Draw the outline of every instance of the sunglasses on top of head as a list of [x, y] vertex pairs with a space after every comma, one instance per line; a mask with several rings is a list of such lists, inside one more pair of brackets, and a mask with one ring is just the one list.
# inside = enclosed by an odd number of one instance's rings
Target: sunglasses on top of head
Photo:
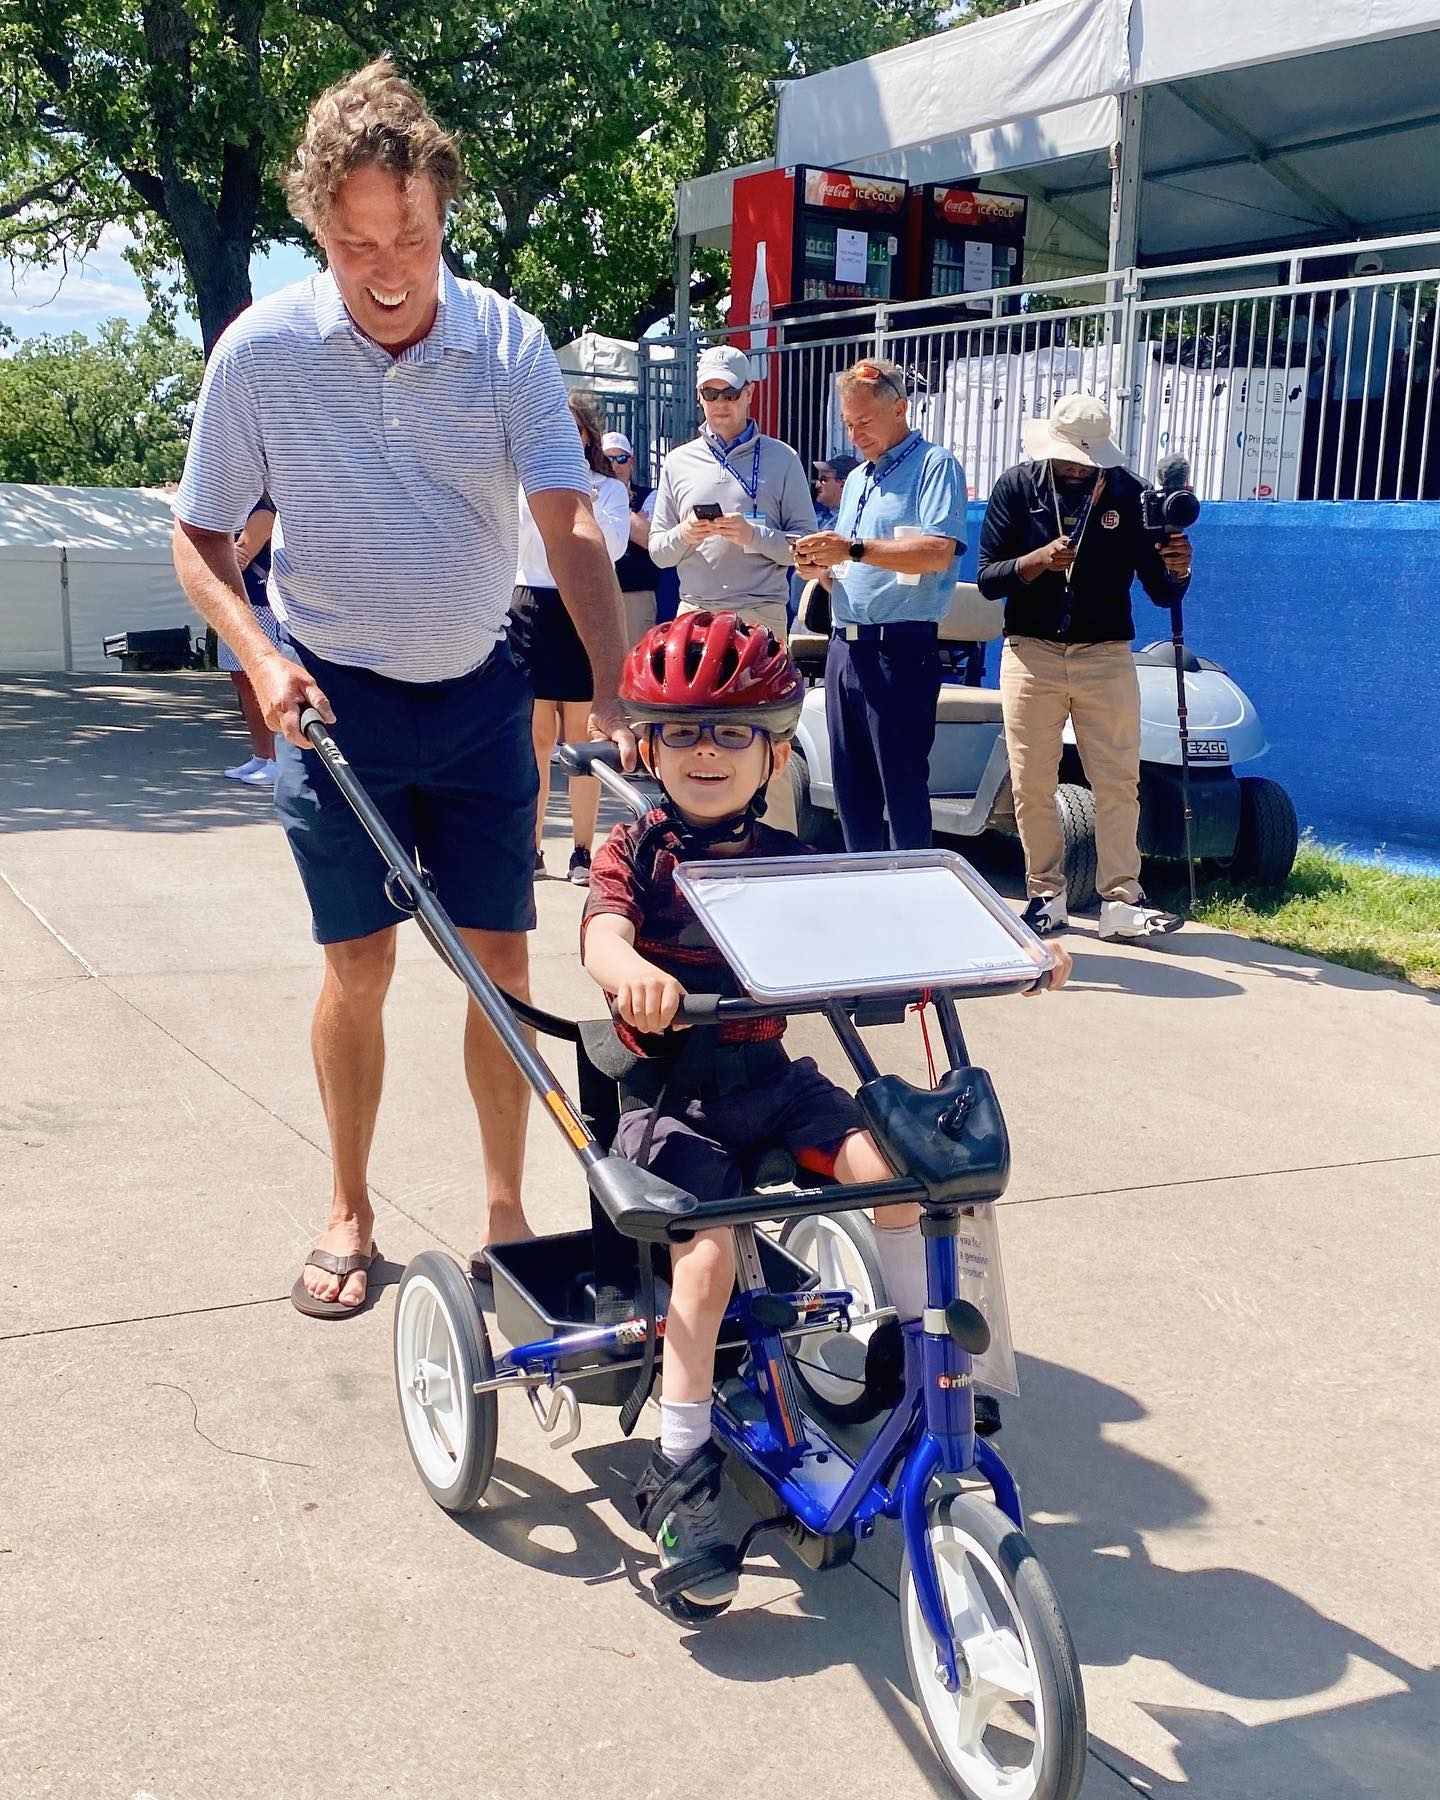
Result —
[[672, 720], [658, 723], [655, 730], [661, 744], [670, 749], [681, 750], [697, 747], [703, 737], [709, 737], [719, 749], [732, 751], [742, 751], [748, 748], [758, 735], [763, 735], [763, 728], [752, 723], [735, 721], [705, 721]]
[[707, 403], [716, 403], [736, 400], [746, 391], [743, 386], [705, 387], [699, 390], [700, 398]]

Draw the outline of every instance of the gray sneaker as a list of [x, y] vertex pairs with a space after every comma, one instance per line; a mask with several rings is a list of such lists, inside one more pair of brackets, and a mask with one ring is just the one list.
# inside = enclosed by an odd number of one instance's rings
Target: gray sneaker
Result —
[[[635, 1496], [641, 1505], [642, 1528], [654, 1535], [664, 1572], [709, 1552], [731, 1548], [720, 1523], [721, 1456], [710, 1444], [680, 1467], [669, 1461], [656, 1445]], [[733, 1569], [693, 1581], [680, 1589], [676, 1598], [698, 1608], [718, 1611], [728, 1605], [738, 1592], [738, 1574]]]

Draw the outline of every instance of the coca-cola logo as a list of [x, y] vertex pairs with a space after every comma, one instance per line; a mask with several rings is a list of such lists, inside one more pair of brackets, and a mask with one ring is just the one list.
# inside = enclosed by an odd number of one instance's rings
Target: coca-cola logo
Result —
[[898, 212], [903, 204], [904, 184], [886, 179], [853, 175], [831, 171], [807, 171], [805, 197], [807, 204], [841, 209]]

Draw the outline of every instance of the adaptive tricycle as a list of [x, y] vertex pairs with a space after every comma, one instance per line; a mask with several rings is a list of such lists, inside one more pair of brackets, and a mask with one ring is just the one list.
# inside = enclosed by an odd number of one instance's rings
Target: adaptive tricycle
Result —
[[[499, 1393], [521, 1390], [556, 1447], [578, 1435], [581, 1399], [619, 1408], [627, 1432], [644, 1406], [665, 1334], [667, 1285], [656, 1253], [709, 1228], [733, 1230], [738, 1281], [720, 1333], [712, 1433], [730, 1480], [758, 1515], [736, 1545], [705, 1552], [710, 1568], [739, 1569], [758, 1535], [777, 1531], [811, 1569], [842, 1566], [885, 1517], [903, 1530], [901, 1629], [914, 1690], [938, 1755], [959, 1793], [980, 1800], [1070, 1800], [1081, 1788], [1086, 1747], [1084, 1700], [1076, 1654], [1053, 1587], [1025, 1536], [1018, 1486], [977, 1423], [976, 1379], [1014, 1388], [993, 1206], [1007, 1185], [1011, 1151], [991, 1077], [969, 1060], [956, 1000], [1045, 984], [1055, 959], [958, 855], [944, 851], [683, 862], [676, 879], [747, 997], [687, 996], [683, 1015], [700, 1032], [731, 1020], [815, 1013], [826, 1018], [854, 1071], [865, 1123], [893, 1172], [891, 1179], [846, 1186], [820, 1182], [773, 1153], [750, 1166], [739, 1197], [703, 1202], [611, 1151], [619, 1107], [613, 1021], [573, 1023], [502, 995], [472, 957], [417, 866], [374, 807], [318, 714], [308, 710], [301, 725], [388, 864], [387, 888], [466, 987], [572, 1149], [589, 1185], [591, 1228], [488, 1249], [485, 1269], [427, 1250], [404, 1269], [394, 1319], [396, 1386], [407, 1443], [423, 1484], [441, 1507], [458, 1514], [478, 1504], [493, 1472]], [[825, 1230], [856, 1208], [919, 1202], [928, 1294], [923, 1316], [892, 1332], [893, 1366], [833, 1354], [890, 1317], [797, 1258], [807, 1248], [826, 1269], [851, 1239]], [[879, 1071], [861, 1029], [933, 1005], [947, 1066], [930, 1089]], [[564, 750], [571, 772], [591, 772], [640, 815], [652, 801], [605, 745]], [[525, 1034], [524, 1025], [575, 1045], [579, 1090], [573, 1103]], [[717, 1613], [684, 1597], [698, 1571], [682, 1563], [655, 1578], [656, 1602], [694, 1622]], [[853, 1455], [822, 1422], [828, 1413], [842, 1419], [881, 1414], [868, 1445]], [[493, 1355], [477, 1275], [493, 1280], [496, 1323], [512, 1347]], [[788, 1249], [756, 1228], [777, 1220], [787, 1225]]]

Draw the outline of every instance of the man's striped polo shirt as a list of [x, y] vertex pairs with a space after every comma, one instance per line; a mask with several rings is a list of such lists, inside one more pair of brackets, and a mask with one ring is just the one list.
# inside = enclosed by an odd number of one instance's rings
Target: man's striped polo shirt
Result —
[[517, 564], [518, 489], [590, 491], [589, 477], [556, 360], [540, 323], [488, 288], [458, 280], [442, 266], [437, 320], [426, 338], [394, 358], [356, 329], [328, 271], [249, 307], [222, 335], [208, 362], [174, 510], [180, 519], [203, 530], [238, 531], [261, 492], [269, 493], [280, 517], [269, 591], [272, 606], [299, 642], [323, 658], [415, 683], [454, 678], [480, 665], [504, 632]]

